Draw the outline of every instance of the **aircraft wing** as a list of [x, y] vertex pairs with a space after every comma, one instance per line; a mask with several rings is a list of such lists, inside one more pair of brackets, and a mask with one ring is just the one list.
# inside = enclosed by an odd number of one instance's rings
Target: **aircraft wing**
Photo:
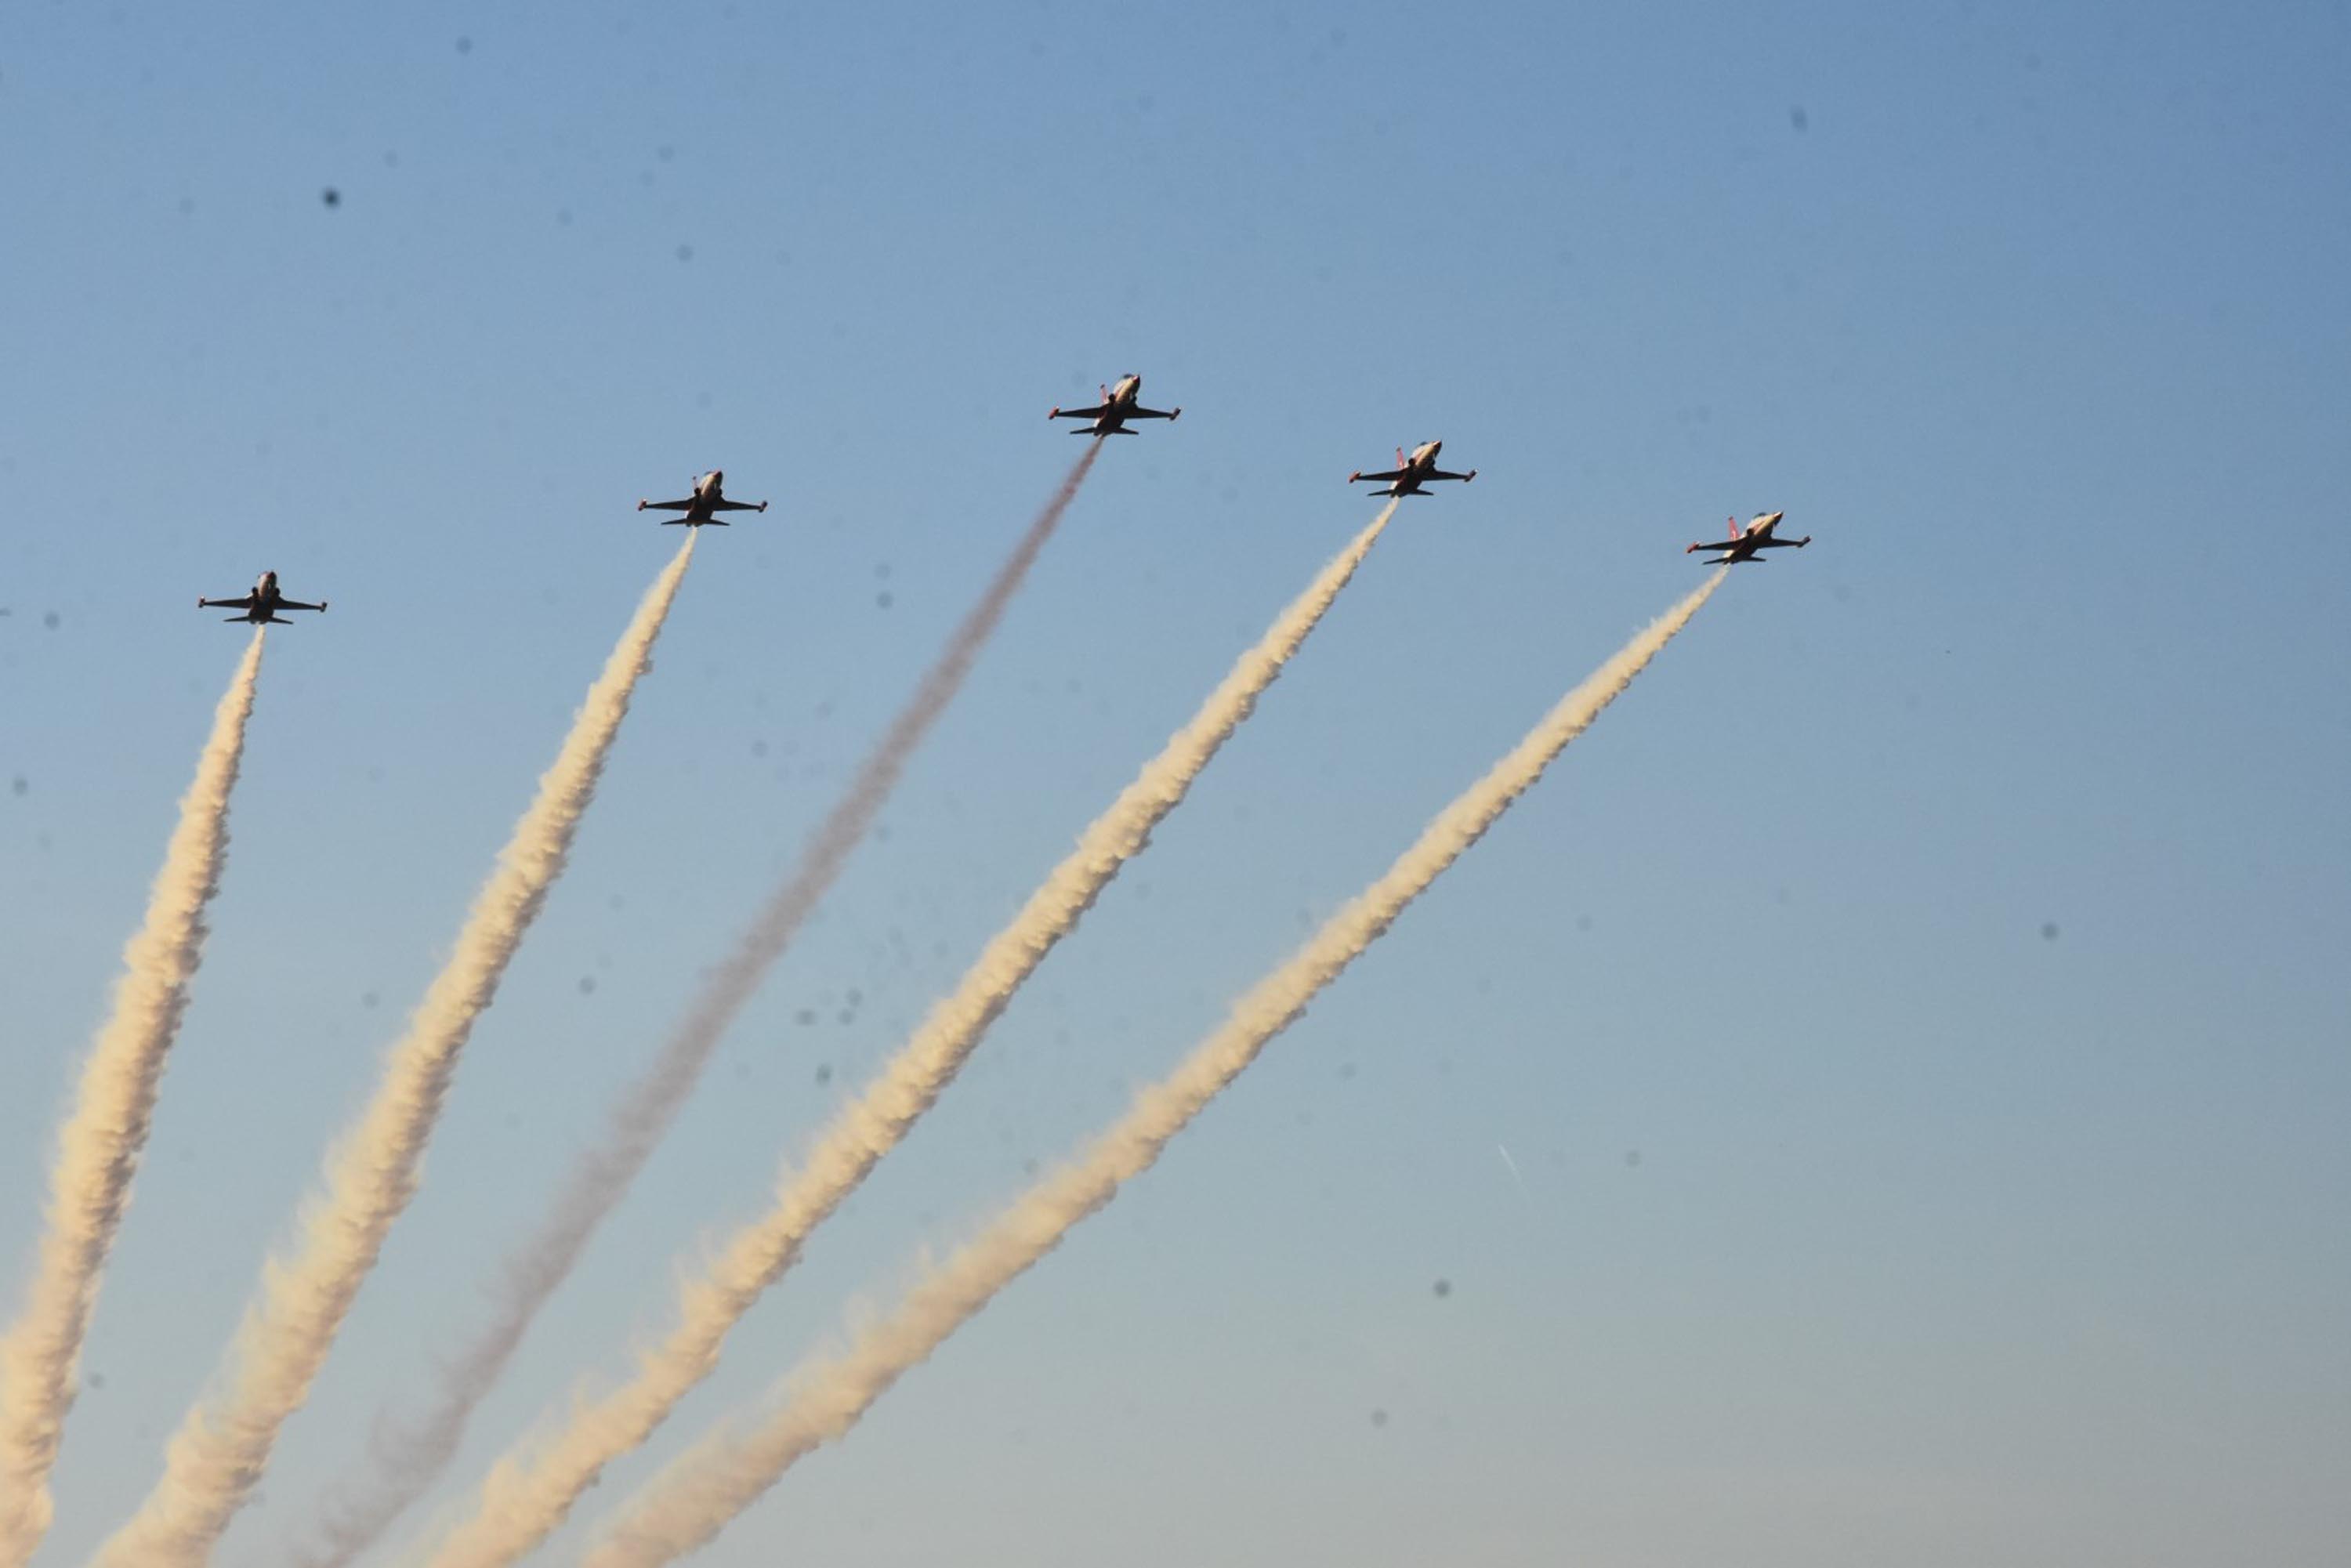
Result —
[[1395, 481], [1404, 477], [1402, 470], [1393, 470], [1379, 472], [1358, 472], [1351, 476], [1349, 483], [1365, 481]]
[[1156, 419], [1167, 419], [1172, 420], [1179, 416], [1181, 412], [1180, 408], [1170, 411], [1157, 411], [1137, 406], [1125, 411], [1128, 418]]
[[1423, 476], [1424, 479], [1467, 481], [1475, 478], [1475, 470], [1466, 473], [1457, 473], [1437, 469], [1433, 469]]
[[711, 510], [716, 511], [764, 511], [767, 507], [767, 502], [752, 503], [726, 500], [711, 503]]
[[218, 599], [200, 598], [198, 607], [226, 608], [241, 611], [248, 611], [254, 607], [254, 596], [249, 593], [241, 597]]
[[654, 502], [641, 500], [638, 510], [649, 509], [686, 511], [693, 508], [695, 503], [692, 498], [680, 500]]
[[325, 611], [327, 607], [326, 601], [314, 604], [280, 598], [274, 608], [306, 611]]
[[1110, 412], [1110, 406], [1106, 403], [1081, 409], [1067, 409], [1056, 408], [1049, 413], [1049, 418], [1097, 419]]

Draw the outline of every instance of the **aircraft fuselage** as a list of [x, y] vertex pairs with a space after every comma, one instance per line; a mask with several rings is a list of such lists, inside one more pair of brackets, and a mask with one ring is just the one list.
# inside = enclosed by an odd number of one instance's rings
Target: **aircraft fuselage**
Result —
[[653, 509], [680, 512], [682, 516], [664, 519], [664, 524], [680, 524], [692, 527], [712, 524], [726, 526], [716, 514], [724, 511], [765, 510], [768, 503], [742, 503], [727, 501], [724, 492], [724, 471], [714, 469], [696, 477], [692, 483], [688, 497], [675, 501], [656, 502], [640, 500], [638, 510]]
[[277, 572], [270, 570], [263, 572], [250, 594], [234, 599], [214, 600], [199, 597], [198, 607], [230, 608], [240, 612], [226, 619], [256, 624], [274, 623], [290, 623], [276, 613], [281, 608], [322, 611], [327, 607], [324, 600], [315, 605], [287, 600], [280, 590]]
[[1049, 419], [1071, 418], [1090, 421], [1072, 433], [1100, 436], [1117, 434], [1134, 434], [1126, 425], [1131, 419], [1176, 419], [1183, 410], [1156, 411], [1143, 407], [1139, 402], [1141, 375], [1131, 372], [1101, 388], [1101, 402], [1092, 408], [1066, 411], [1057, 406], [1049, 412]]
[[1419, 444], [1407, 458], [1401, 447], [1396, 448], [1397, 465], [1394, 470], [1374, 473], [1359, 471], [1350, 476], [1350, 483], [1366, 479], [1387, 482], [1385, 490], [1373, 492], [1396, 497], [1427, 494], [1423, 486], [1433, 480], [1474, 480], [1477, 470], [1453, 474], [1437, 467], [1437, 458], [1444, 444], [1438, 439]]
[[706, 522], [712, 518], [716, 503], [724, 499], [724, 471], [713, 469], [695, 480], [691, 492], [692, 506], [682, 520], [693, 524]]
[[1802, 548], [1811, 542], [1811, 537], [1786, 540], [1776, 537], [1775, 529], [1785, 515], [1782, 511], [1756, 515], [1742, 529], [1732, 517], [1728, 538], [1719, 543], [1695, 542], [1687, 548], [1686, 554], [1710, 549], [1723, 552], [1706, 564], [1740, 564], [1761, 560], [1759, 551], [1780, 548]]

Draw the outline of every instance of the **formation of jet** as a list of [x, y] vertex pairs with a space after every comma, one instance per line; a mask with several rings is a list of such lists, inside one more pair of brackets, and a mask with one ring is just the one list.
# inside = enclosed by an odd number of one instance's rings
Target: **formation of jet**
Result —
[[1387, 482], [1388, 487], [1372, 494], [1396, 497], [1427, 494], [1421, 486], [1428, 481], [1450, 480], [1466, 482], [1476, 478], [1476, 469], [1461, 474], [1437, 469], [1435, 462], [1442, 447], [1442, 441], [1430, 441], [1416, 448], [1408, 459], [1400, 445], [1396, 450], [1398, 466], [1395, 470], [1373, 473], [1359, 471], [1350, 476], [1349, 483], [1369, 480]]
[[672, 510], [685, 514], [678, 517], [663, 519], [664, 526], [680, 525], [696, 527], [707, 524], [728, 526], [716, 513], [748, 510], [765, 512], [768, 502], [747, 503], [726, 500], [723, 492], [724, 471], [715, 469], [694, 479], [691, 496], [684, 499], [657, 502], [641, 499], [637, 509]]
[[253, 591], [245, 596], [224, 599], [198, 598], [199, 608], [229, 608], [240, 612], [225, 619], [230, 622], [246, 622], [254, 623], [292, 623], [275, 614], [277, 610], [292, 610], [323, 612], [329, 607], [325, 600], [314, 604], [288, 600], [281, 595], [276, 570], [264, 572]]
[[1130, 372], [1102, 390], [1102, 402], [1095, 407], [1067, 411], [1057, 406], [1049, 412], [1049, 419], [1069, 418], [1091, 420], [1092, 423], [1071, 432], [1098, 437], [1117, 434], [1136, 434], [1123, 427], [1130, 419], [1176, 419], [1182, 412], [1180, 407], [1166, 412], [1139, 406], [1140, 376]]
[[[1075, 410], [1051, 409], [1048, 417], [1091, 421], [1072, 433], [1098, 436], [1135, 433], [1126, 428], [1128, 420], [1177, 418], [1182, 409], [1155, 410], [1139, 405], [1141, 376], [1130, 373], [1102, 389], [1102, 402], [1094, 407]], [[695, 478], [689, 497], [667, 501], [639, 500], [638, 510], [676, 511], [682, 516], [662, 519], [665, 525], [726, 525], [720, 512], [767, 511], [768, 502], [744, 503], [725, 498], [723, 471], [715, 469]], [[1400, 446], [1395, 470], [1352, 474], [1349, 482], [1374, 481], [1385, 486], [1373, 494], [1394, 497], [1426, 494], [1424, 486], [1433, 481], [1472, 481], [1478, 472], [1452, 473], [1436, 466], [1443, 442], [1430, 440], [1406, 455]], [[1693, 542], [1685, 553], [1719, 550], [1706, 564], [1725, 565], [1761, 560], [1761, 550], [1807, 546], [1812, 538], [1780, 538], [1774, 533], [1784, 514], [1776, 511], [1758, 515], [1742, 528], [1733, 517], [1727, 539], [1714, 544]], [[251, 593], [233, 599], [199, 598], [199, 607], [231, 609], [238, 613], [227, 619], [256, 623], [288, 623], [276, 612], [282, 610], [326, 611], [328, 602], [308, 603], [283, 598], [275, 571], [265, 572]]]
[[1728, 539], [1720, 543], [1695, 542], [1687, 548], [1685, 554], [1717, 549], [1723, 553], [1704, 563], [1711, 565], [1760, 561], [1759, 551], [1776, 548], [1802, 548], [1811, 542], [1810, 535], [1801, 538], [1778, 538], [1773, 534], [1784, 513], [1776, 511], [1757, 516], [1742, 529], [1734, 517], [1729, 519]]

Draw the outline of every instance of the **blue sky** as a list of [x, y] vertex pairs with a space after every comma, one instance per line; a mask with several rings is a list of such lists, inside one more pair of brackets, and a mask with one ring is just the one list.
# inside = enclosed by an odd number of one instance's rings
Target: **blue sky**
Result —
[[58, 1107], [137, 915], [240, 633], [188, 603], [266, 569], [334, 609], [272, 636], [214, 933], [89, 1350], [47, 1563], [78, 1560], [143, 1493], [327, 1142], [413, 1002], [636, 596], [675, 543], [631, 508], [726, 467], [732, 492], [774, 504], [704, 544], [571, 868], [484, 1022], [434, 1146], [426, 1184], [228, 1555], [265, 1562], [366, 1424], [470, 1320], [473, 1284], [734, 936], [1079, 444], [1040, 416], [1138, 369], [1182, 422], [1118, 444], [888, 813], [644, 1178], [486, 1407], [461, 1479], [663, 1321], [677, 1261], [752, 1209], [778, 1159], [898, 1038], [1230, 660], [1369, 513], [1341, 481], [1441, 435], [1476, 485], [1411, 503], [1357, 583], [1154, 846], [739, 1339], [726, 1371], [603, 1500], [948, 1243], [1169, 1063], [1304, 932], [1698, 570], [1680, 551], [1729, 514], [1781, 507], [1817, 547], [1741, 575], [1554, 771], [1167, 1159], [706, 1556], [878, 1563], [2337, 1561], [2351, 1536], [2351, 593], [2327, 558], [2350, 460], [2351, 29], [2339, 7], [25, 7], [0, 40], [0, 1290], [12, 1301]]

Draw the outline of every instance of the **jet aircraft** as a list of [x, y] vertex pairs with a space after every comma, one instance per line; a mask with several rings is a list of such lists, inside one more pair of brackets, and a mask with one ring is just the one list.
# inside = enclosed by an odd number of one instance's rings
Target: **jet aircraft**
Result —
[[682, 525], [695, 528], [706, 524], [730, 526], [715, 515], [719, 512], [751, 510], [764, 513], [768, 502], [747, 503], [726, 500], [723, 492], [724, 471], [713, 470], [694, 479], [691, 497], [679, 500], [658, 502], [640, 499], [637, 509], [674, 510], [685, 514], [682, 517], [663, 519], [664, 526]]
[[1802, 548], [1811, 542], [1810, 535], [1801, 538], [1779, 538], [1773, 534], [1784, 513], [1777, 511], [1758, 515], [1742, 529], [1734, 517], [1729, 519], [1728, 539], [1713, 543], [1699, 541], [1687, 546], [1685, 554], [1717, 549], [1724, 553], [1704, 564], [1733, 564], [1761, 561], [1758, 551], [1777, 548]]
[[281, 595], [276, 570], [263, 572], [255, 589], [246, 595], [231, 599], [198, 598], [199, 608], [229, 608], [241, 612], [225, 619], [231, 622], [242, 621], [256, 623], [292, 623], [275, 614], [277, 610], [293, 610], [323, 612], [329, 607], [325, 600], [314, 604], [287, 600]]
[[1182, 412], [1180, 407], [1166, 412], [1140, 407], [1138, 401], [1141, 380], [1139, 374], [1128, 373], [1111, 385], [1102, 387], [1102, 402], [1094, 407], [1067, 411], [1057, 406], [1049, 412], [1049, 419], [1068, 418], [1092, 420], [1093, 423], [1075, 429], [1072, 434], [1091, 434], [1098, 437], [1116, 434], [1136, 434], [1123, 426], [1129, 419], [1176, 419]]
[[1395, 470], [1373, 473], [1359, 471], [1350, 476], [1349, 483], [1369, 480], [1388, 482], [1388, 487], [1372, 494], [1396, 497], [1427, 494], [1422, 487], [1426, 482], [1442, 480], [1468, 481], [1476, 478], [1476, 469], [1462, 474], [1437, 469], [1435, 462], [1442, 447], [1442, 441], [1432, 441], [1416, 447], [1408, 459], [1400, 446], [1396, 450], [1398, 466]]

